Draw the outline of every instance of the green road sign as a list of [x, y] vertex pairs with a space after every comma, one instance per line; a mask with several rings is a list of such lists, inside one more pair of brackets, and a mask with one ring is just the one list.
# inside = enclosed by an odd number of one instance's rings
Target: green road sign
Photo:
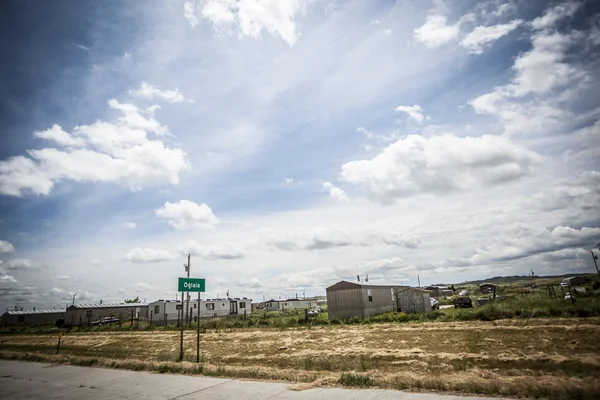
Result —
[[191, 278], [179, 278], [178, 287], [178, 292], [205, 292], [205, 279]]

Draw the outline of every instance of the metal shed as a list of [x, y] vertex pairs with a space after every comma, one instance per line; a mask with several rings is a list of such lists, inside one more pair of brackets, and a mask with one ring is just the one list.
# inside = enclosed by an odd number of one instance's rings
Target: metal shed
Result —
[[397, 311], [396, 296], [396, 292], [401, 289], [408, 289], [408, 286], [398, 285], [377, 285], [356, 283], [347, 281], [340, 281], [326, 289], [329, 318], [349, 318], [357, 316], [363, 318], [378, 314]]
[[73, 326], [85, 324], [107, 317], [113, 317], [122, 320], [127, 320], [132, 318], [137, 319], [146, 320], [148, 316], [148, 304], [144, 303], [101, 303], [99, 304], [75, 304], [68, 307], [65, 316], [65, 323]]
[[54, 310], [41, 310], [19, 311], [6, 311], [1, 317], [1, 321], [0, 325], [3, 327], [12, 326], [37, 326], [41, 325], [54, 324], [59, 318], [63, 318], [65, 314], [64, 310]]
[[408, 288], [404, 289], [400, 289], [396, 291], [396, 297], [397, 311], [407, 313], [419, 313], [429, 311], [431, 310], [431, 303], [429, 291], [416, 288]]

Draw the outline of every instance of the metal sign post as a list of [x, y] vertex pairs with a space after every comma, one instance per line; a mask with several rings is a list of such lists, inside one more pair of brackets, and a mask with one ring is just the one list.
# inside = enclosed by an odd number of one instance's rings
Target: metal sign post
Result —
[[197, 329], [197, 353], [196, 362], [199, 363], [200, 361], [200, 292], [198, 292], [198, 310]]
[[57, 347], [56, 354], [60, 354], [59, 353], [60, 344], [62, 336], [62, 332], [59, 331], [58, 336], [58, 342]]
[[[182, 361], [183, 359], [183, 336], [184, 332], [183, 313], [183, 309], [181, 313], [180, 312], [181, 317], [180, 326], [180, 355], [179, 360]], [[184, 292], [181, 292], [182, 305], [183, 307], [184, 301]]]
[[[178, 287], [178, 291], [182, 293], [182, 307], [184, 303], [184, 292], [198, 292], [198, 315], [197, 338], [197, 362], [199, 362], [200, 348], [200, 293], [205, 291], [205, 279], [191, 278], [179, 278]], [[183, 311], [181, 314], [182, 322], [181, 326], [180, 345], [180, 361], [184, 360], [183, 359]]]

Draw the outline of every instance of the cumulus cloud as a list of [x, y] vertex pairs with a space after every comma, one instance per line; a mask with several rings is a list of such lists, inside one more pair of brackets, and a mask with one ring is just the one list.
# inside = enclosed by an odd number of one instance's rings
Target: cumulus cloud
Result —
[[3, 253], [7, 253], [14, 252], [14, 247], [10, 242], [6, 241], [0, 240], [0, 254]]
[[466, 35], [460, 43], [462, 46], [468, 49], [471, 54], [482, 54], [484, 46], [508, 34], [522, 24], [523, 20], [514, 20], [509, 23], [490, 26], [478, 26], [473, 31]]
[[297, 39], [295, 16], [304, 9], [304, 1], [300, 0], [196, 0], [184, 2], [184, 16], [193, 28], [198, 24], [198, 16], [211, 22], [216, 32], [220, 34], [233, 34], [237, 33], [241, 36], [246, 36], [256, 38], [260, 37], [263, 30], [274, 36], [283, 39], [289, 46], [293, 46]]
[[331, 199], [338, 201], [348, 201], [348, 197], [344, 191], [338, 187], [335, 186], [329, 182], [323, 182], [322, 184], [323, 188], [329, 191], [329, 195]]
[[284, 182], [287, 184], [291, 184], [295, 181], [294, 180], [291, 176], [290, 178], [284, 177]]
[[93, 259], [90, 263], [91, 265], [96, 267], [101, 266], [103, 265], [103, 261], [100, 259]]
[[136, 224], [133, 222], [127, 222], [123, 224], [123, 227], [127, 229], [134, 229], [136, 228]]
[[41, 266], [41, 263], [28, 259], [23, 258], [21, 259], [13, 259], [6, 262], [3, 266], [6, 270], [10, 271], [27, 270], [38, 268]]
[[157, 88], [153, 85], [146, 82], [142, 82], [139, 88], [134, 90], [128, 90], [130, 95], [148, 100], [152, 100], [156, 98], [172, 103], [178, 103], [186, 100], [182, 93], [178, 89], [172, 90], [161, 90]]
[[419, 124], [424, 122], [425, 118], [425, 117], [422, 113], [422, 108], [418, 105], [414, 105], [412, 106], [399, 106], [395, 108], [396, 113], [397, 112], [402, 112], [407, 114], [408, 118]]
[[176, 185], [179, 181], [179, 173], [190, 168], [182, 149], [167, 148], [161, 140], [149, 139], [147, 135], [151, 133], [157, 136], [163, 136], [169, 133], [168, 129], [151, 116], [147, 117], [135, 106], [130, 104], [122, 104], [113, 99], [108, 102], [110, 107], [122, 113], [114, 122], [98, 121], [92, 124], [75, 127], [71, 134], [64, 132], [60, 126], [54, 125], [51, 130], [36, 133], [36, 136], [52, 142], [61, 148], [51, 147], [28, 151], [28, 156], [16, 156], [0, 162], [0, 194], [19, 196], [27, 194], [46, 195], [50, 193], [56, 183], [60, 181], [93, 182], [107, 182], [116, 183], [132, 191], [137, 191], [147, 187], [169, 184]]
[[460, 33], [460, 21], [453, 25], [448, 25], [446, 16], [432, 14], [428, 15], [425, 24], [414, 30], [414, 37], [419, 41], [423, 43], [428, 47], [435, 48], [457, 39]]
[[189, 240], [183, 245], [181, 249], [184, 254], [190, 254], [193, 256], [198, 256], [206, 260], [232, 260], [244, 258], [244, 253], [240, 250], [229, 244], [217, 245], [203, 246], [193, 240]]
[[448, 134], [427, 138], [415, 135], [411, 135], [388, 146], [372, 159], [352, 161], [342, 165], [340, 180], [366, 188], [371, 197], [383, 203], [390, 203], [399, 198], [427, 192], [440, 193], [469, 189], [476, 186], [493, 185], [517, 179], [532, 173], [540, 157], [536, 154], [500, 136], [460, 137]]
[[152, 263], [170, 260], [174, 258], [170, 252], [163, 250], [159, 249], [143, 248], [138, 247], [131, 250], [125, 254], [124, 258], [129, 261], [135, 263]]
[[545, 29], [553, 27], [556, 23], [562, 19], [573, 16], [580, 6], [581, 6], [582, 2], [572, 1], [566, 1], [566, 2], [559, 4], [554, 7], [550, 8], [541, 16], [535, 19], [531, 22], [531, 26], [535, 29]]
[[211, 208], [204, 203], [199, 205], [194, 202], [186, 200], [180, 200], [179, 202], [173, 203], [166, 201], [163, 207], [155, 210], [157, 217], [167, 219], [170, 225], [180, 230], [198, 227], [207, 229], [213, 227], [219, 223], [219, 219], [214, 215]]

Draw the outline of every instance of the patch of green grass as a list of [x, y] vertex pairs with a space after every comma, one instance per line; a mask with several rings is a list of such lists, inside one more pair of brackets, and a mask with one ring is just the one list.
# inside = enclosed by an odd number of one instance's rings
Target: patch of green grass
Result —
[[340, 375], [339, 383], [346, 386], [361, 387], [369, 387], [374, 386], [375, 382], [371, 377], [365, 375], [349, 373], [344, 373]]

